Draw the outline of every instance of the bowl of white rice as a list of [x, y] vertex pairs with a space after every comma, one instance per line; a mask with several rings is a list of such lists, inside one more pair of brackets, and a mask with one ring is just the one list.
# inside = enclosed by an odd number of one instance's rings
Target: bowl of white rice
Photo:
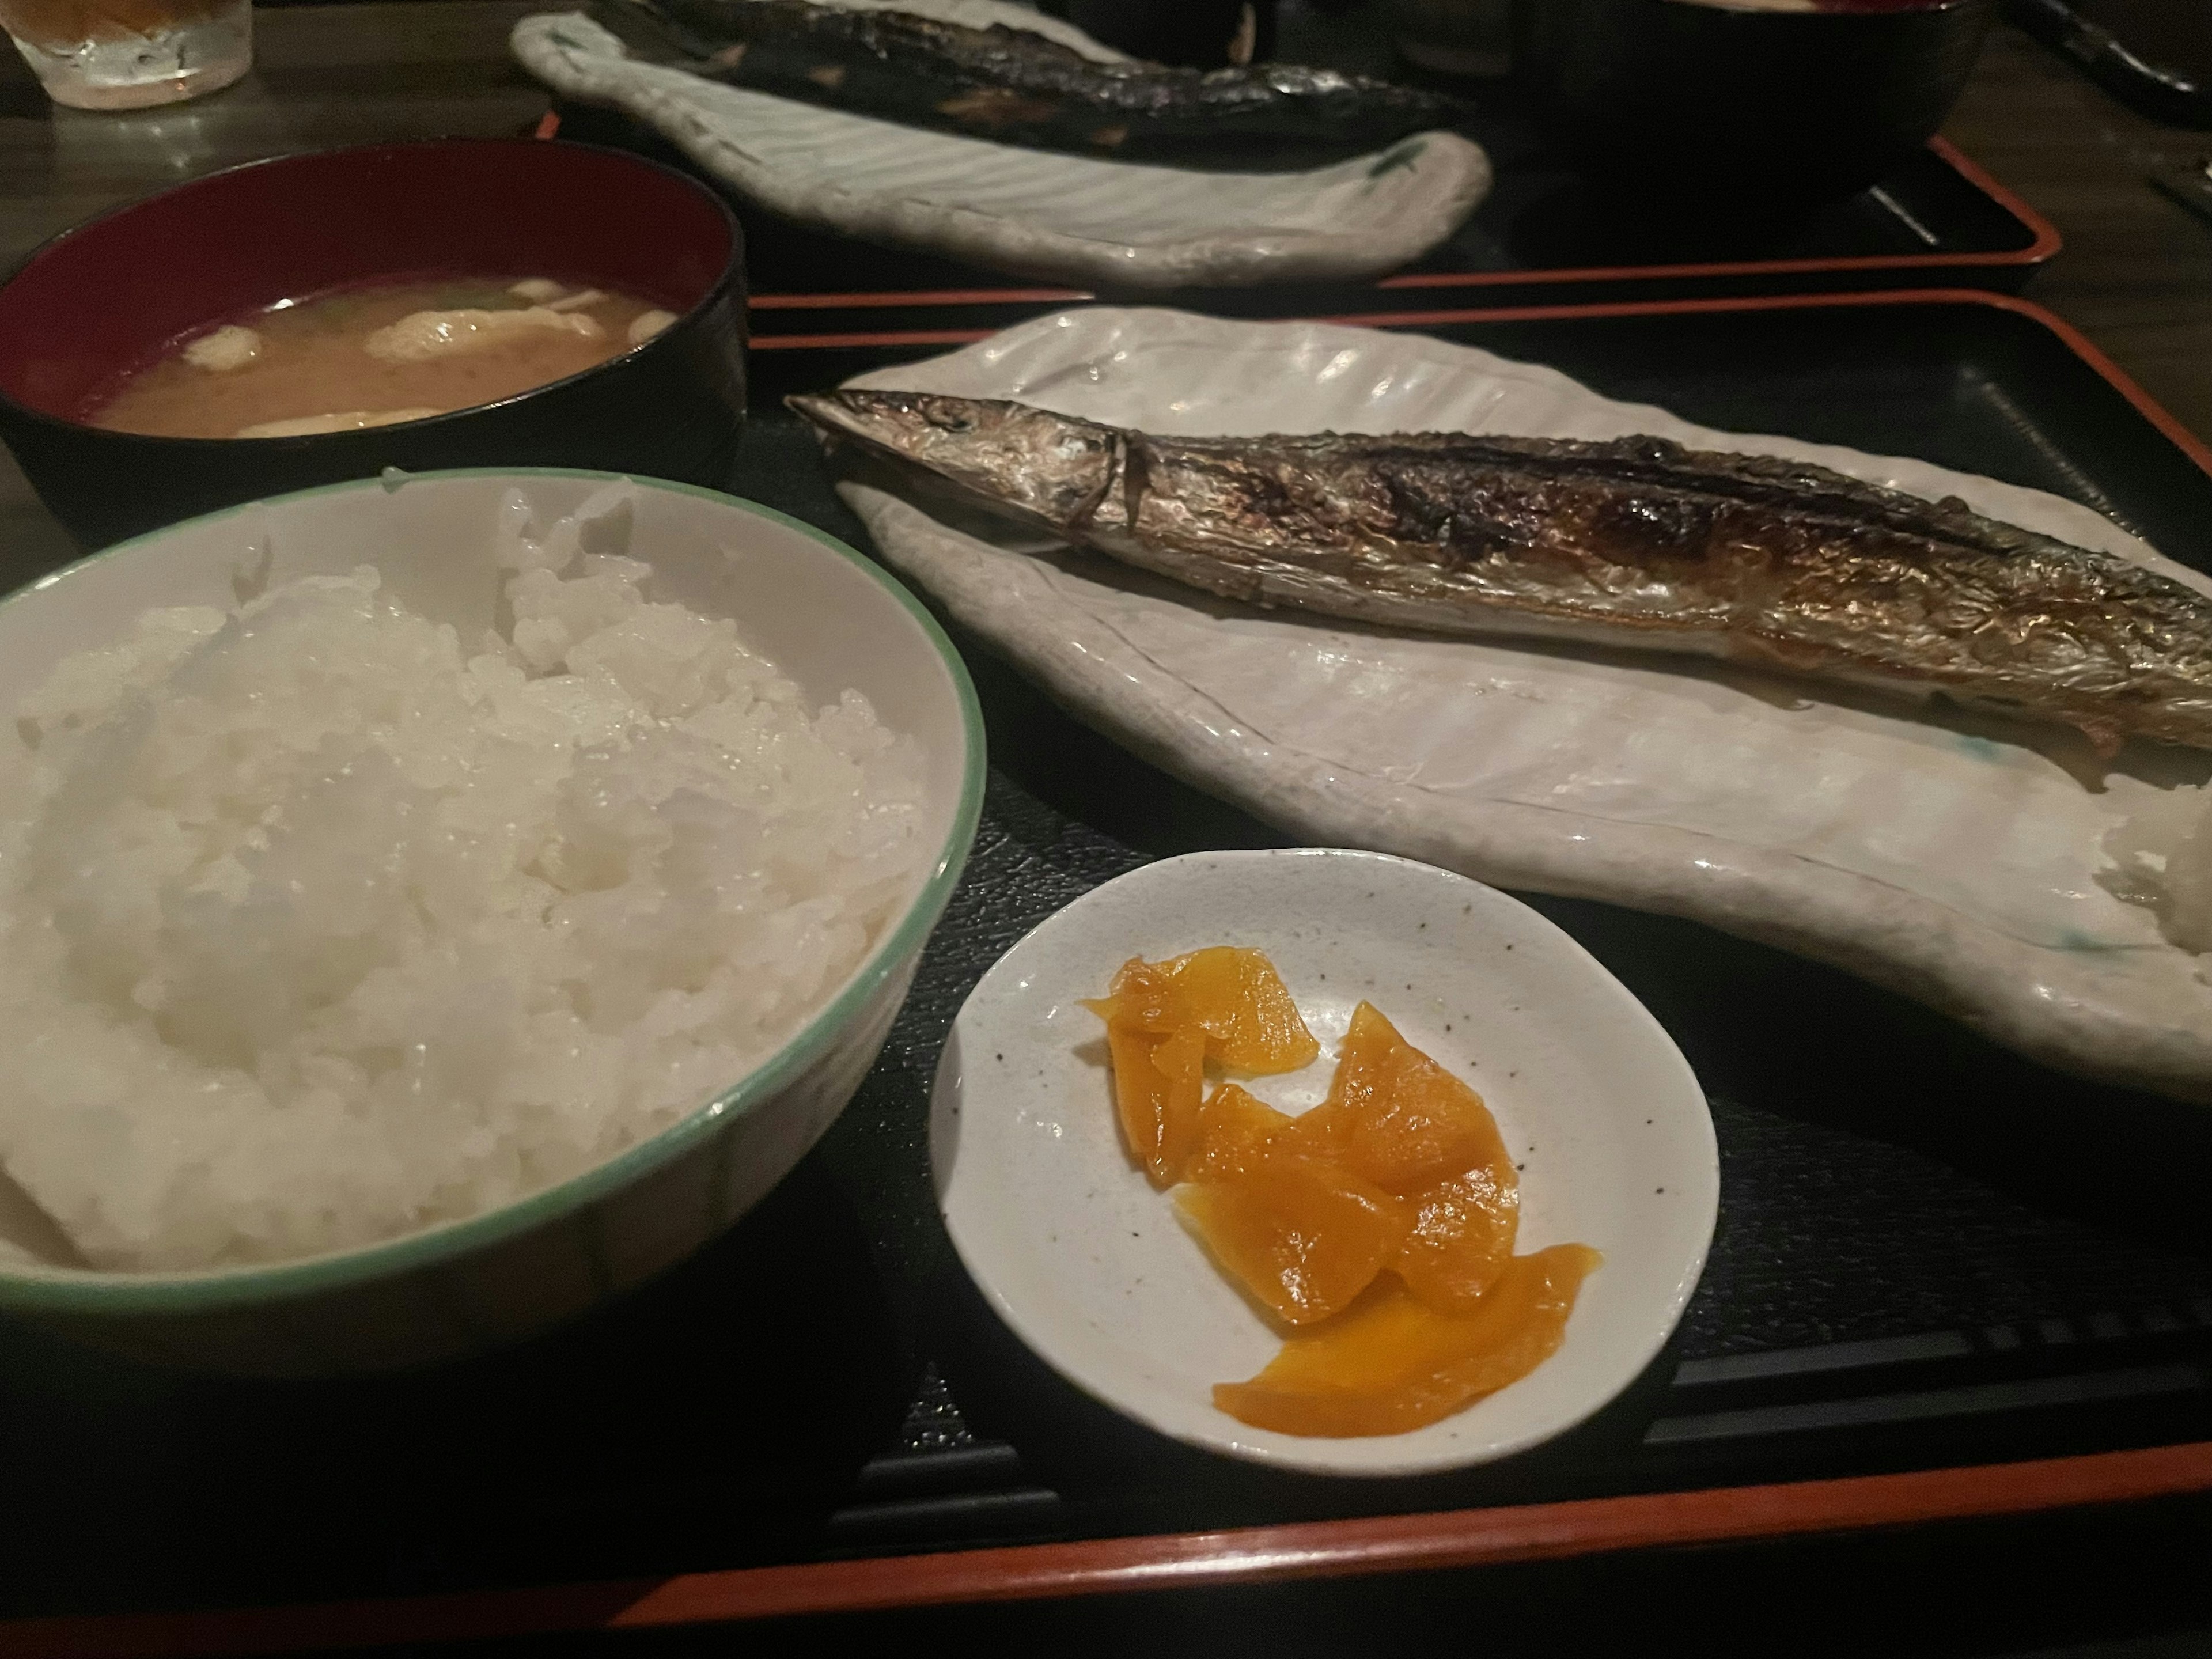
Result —
[[843, 1108], [880, 1048], [975, 833], [984, 767], [981, 717], [960, 659], [926, 611], [881, 570], [822, 532], [765, 508], [689, 486], [551, 470], [397, 475], [257, 502], [124, 543], [0, 602], [0, 1309], [143, 1359], [241, 1374], [323, 1375], [424, 1364], [518, 1339], [624, 1291], [714, 1238], [789, 1171]]

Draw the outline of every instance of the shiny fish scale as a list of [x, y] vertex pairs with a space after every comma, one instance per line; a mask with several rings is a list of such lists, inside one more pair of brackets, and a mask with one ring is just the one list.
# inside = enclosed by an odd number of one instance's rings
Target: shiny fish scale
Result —
[[1816, 678], [1953, 699], [2077, 727], [2106, 754], [2130, 735], [2212, 749], [2212, 601], [2139, 565], [1980, 517], [1956, 501], [1932, 502], [1793, 460], [1693, 451], [1649, 436], [1598, 441], [1436, 434], [1167, 439], [1085, 422], [1015, 404], [914, 393], [848, 391], [791, 400], [828, 437], [911, 465], [1070, 540], [1218, 595], [1445, 634], [1525, 635], [1718, 657]]

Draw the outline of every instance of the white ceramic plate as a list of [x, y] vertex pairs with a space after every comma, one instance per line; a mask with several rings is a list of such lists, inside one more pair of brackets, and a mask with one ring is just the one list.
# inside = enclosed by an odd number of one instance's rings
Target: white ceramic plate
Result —
[[[849, 483], [844, 489], [886, 558], [1094, 725], [1160, 764], [1310, 842], [1365, 845], [1429, 860], [1509, 888], [1577, 895], [1679, 915], [1831, 962], [1927, 1002], [2048, 1064], [2193, 1100], [2212, 1101], [2212, 998], [2196, 958], [2163, 942], [2150, 915], [2100, 887], [2103, 836], [2164, 786], [2203, 781], [2212, 758], [2130, 748], [2100, 780], [2086, 744], [2066, 732], [1945, 718], [1718, 666], [1401, 635], [1222, 603], [1092, 556], [945, 526], [893, 495]], [[1595, 438], [1650, 432], [1700, 447], [1794, 456], [1929, 497], [1954, 494], [1989, 515], [2135, 558], [2208, 592], [2208, 580], [2167, 561], [2090, 509], [2046, 494], [1932, 466], [1784, 438], [1722, 433], [1598, 395], [1554, 371], [1419, 336], [1306, 324], [1244, 324], [1166, 311], [1097, 307], [1041, 318], [950, 356], [863, 375], [856, 384], [1009, 398], [1169, 434], [1441, 429]]]
[[[933, 1104], [932, 1160], [942, 1212], [963, 1261], [1007, 1324], [1065, 1377], [1111, 1407], [1178, 1440], [1254, 1461], [1328, 1474], [1409, 1474], [1486, 1462], [1536, 1444], [1580, 1423], [1627, 1387], [1665, 1343], [1698, 1280], [1714, 1226], [1719, 1180], [1711, 1120], [1692, 1070], [1655, 1019], [1576, 942], [1517, 901], [1448, 872], [1383, 855], [1328, 848], [1197, 854], [1152, 864], [1094, 890], [1030, 933], [983, 977], [957, 1018], [940, 1060]], [[1522, 1253], [1569, 1241], [1595, 1245], [1607, 1261], [1585, 1283], [1560, 1350], [1533, 1374], [1434, 1425], [1401, 1435], [1343, 1440], [1254, 1430], [1212, 1407], [1212, 1384], [1250, 1377], [1276, 1353], [1280, 1340], [1221, 1274], [1127, 1155], [1116, 1125], [1100, 1022], [1078, 1000], [1103, 994], [1120, 963], [1226, 942], [1267, 951], [1325, 1051], [1304, 1071], [1247, 1085], [1279, 1109], [1301, 1111], [1322, 1100], [1354, 1006], [1371, 1000], [1407, 1037], [1481, 1091], [1522, 1169]]]
[[[681, 70], [629, 62], [618, 39], [578, 12], [525, 17], [513, 31], [512, 49], [527, 69], [567, 97], [621, 109], [654, 127], [701, 166], [763, 207], [805, 224], [1054, 281], [1109, 287], [1152, 289], [1359, 278], [1395, 269], [1424, 254], [1452, 234], [1489, 191], [1491, 167], [1480, 147], [1448, 131], [1416, 135], [1376, 154], [1307, 172], [1261, 174], [1206, 173], [1065, 155], [927, 131], [718, 84]], [[967, 23], [1000, 21], [1042, 31], [1102, 58], [1118, 57], [1064, 23], [981, 0], [901, 0], [900, 9]]]

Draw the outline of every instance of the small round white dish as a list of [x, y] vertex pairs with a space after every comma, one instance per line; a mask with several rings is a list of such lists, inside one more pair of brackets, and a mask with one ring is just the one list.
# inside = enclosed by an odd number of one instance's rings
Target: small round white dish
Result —
[[[940, 1209], [963, 1263], [1009, 1327], [1070, 1382], [1122, 1413], [1190, 1445], [1281, 1468], [1342, 1475], [1405, 1475], [1486, 1462], [1535, 1445], [1581, 1423], [1626, 1389], [1665, 1343], [1699, 1277], [1716, 1219], [1719, 1171], [1711, 1119], [1692, 1071], [1655, 1018], [1571, 938], [1520, 902], [1452, 872], [1388, 855], [1336, 848], [1200, 853], [1152, 864], [1089, 892], [1030, 933], [986, 974], [956, 1018], [935, 1077], [930, 1148]], [[1255, 1430], [1212, 1407], [1211, 1385], [1251, 1377], [1276, 1353], [1280, 1339], [1220, 1273], [1127, 1155], [1117, 1128], [1101, 1024], [1079, 1000], [1102, 995], [1118, 965], [1223, 943], [1261, 948], [1275, 963], [1324, 1052], [1305, 1070], [1247, 1085], [1279, 1109], [1300, 1112], [1322, 1100], [1354, 1006], [1370, 1000], [1413, 1042], [1478, 1088], [1522, 1169], [1521, 1251], [1574, 1240], [1601, 1249], [1606, 1263], [1586, 1281], [1559, 1351], [1534, 1374], [1434, 1425], [1396, 1436], [1333, 1439]]]

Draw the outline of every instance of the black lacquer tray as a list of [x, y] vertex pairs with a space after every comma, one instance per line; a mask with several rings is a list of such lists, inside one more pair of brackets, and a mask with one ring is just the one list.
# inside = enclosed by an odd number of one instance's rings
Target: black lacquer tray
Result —
[[[1706, 224], [1622, 225], [1510, 107], [1467, 126], [1491, 154], [1498, 175], [1490, 197], [1450, 240], [1412, 266], [1370, 282], [1097, 295], [1252, 318], [1411, 310], [1441, 305], [1588, 304], [1627, 300], [1949, 285], [2016, 291], [2060, 249], [2058, 232], [1946, 140], [1936, 139], [1874, 187], [1785, 228], [1724, 235]], [[731, 194], [747, 234], [753, 327], [757, 335], [819, 337], [897, 327], [1001, 326], [1090, 294], [927, 253], [861, 242], [784, 220]], [[651, 129], [617, 113], [556, 99], [554, 114], [535, 129], [543, 136], [629, 149], [714, 180]]]
[[[1082, 1398], [1020, 1348], [965, 1280], [934, 1212], [925, 1152], [927, 1084], [947, 1022], [982, 969], [1031, 924], [1090, 886], [1152, 855], [1277, 838], [1078, 726], [1006, 668], [963, 640], [986, 708], [994, 772], [976, 853], [881, 1060], [823, 1145], [722, 1243], [629, 1301], [525, 1347], [429, 1373], [316, 1386], [228, 1383], [147, 1371], [0, 1323], [0, 1653], [195, 1652], [513, 1638], [703, 1645], [712, 1620], [804, 1613], [746, 1638], [779, 1652], [922, 1634], [1121, 1652], [1173, 1632], [1172, 1648], [1267, 1632], [1289, 1651], [1320, 1650], [1475, 1594], [1516, 1639], [1666, 1638], [1766, 1628], [1764, 1596], [1795, 1595], [1793, 1651], [1855, 1629], [1893, 1651], [1979, 1651], [2094, 1616], [2099, 1627], [2212, 1618], [2201, 1552], [2212, 1504], [2212, 1113], [2088, 1085], [2028, 1065], [1936, 1016], [1835, 972], [1684, 922], [1580, 902], [1534, 899], [1645, 1000], [1685, 1049], [1710, 1092], [1723, 1160], [1720, 1224], [1708, 1270], [1674, 1344], [1614, 1407], [1551, 1446], [1490, 1468], [1413, 1481], [1355, 1482], [1271, 1474], [1173, 1446]], [[2021, 301], [1939, 294], [1430, 324], [1437, 333], [1562, 368], [1611, 396], [1661, 402], [1692, 420], [1911, 453], [2094, 503], [2186, 562], [2212, 569], [2212, 474], [2134, 389]], [[883, 346], [766, 353], [734, 489], [866, 544], [775, 394], [886, 361]], [[2011, 1598], [1946, 1626], [1899, 1630], [1880, 1599], [1974, 1567]], [[1462, 1570], [1344, 1589], [1257, 1591], [1255, 1581], [1416, 1567]], [[1808, 1534], [1917, 1522], [1916, 1531], [1804, 1550]], [[1610, 1554], [1625, 1547], [1795, 1538], [1697, 1555]], [[990, 1613], [982, 1603], [1120, 1590], [1133, 1595]], [[2087, 1586], [2085, 1561], [2122, 1574], [2121, 1605]], [[2125, 1498], [2134, 1506], [2070, 1518], [2051, 1506]], [[880, 1609], [960, 1604], [895, 1628]]]
[[[1460, 130], [1485, 147], [1497, 173], [1490, 195], [1449, 240], [1408, 268], [1370, 282], [1111, 295], [1238, 316], [1275, 317], [1415, 310], [1445, 305], [1591, 304], [1630, 300], [1943, 285], [2017, 291], [2061, 246], [2055, 228], [1941, 137], [1873, 186], [1848, 199], [1760, 218], [1729, 211], [1723, 201], [1692, 220], [1679, 212], [1653, 216], [1590, 189], [1542, 134], [1510, 80], [1441, 81], [1398, 59], [1374, 7], [1341, 16], [1310, 5], [1284, 9], [1277, 51], [1285, 59], [1430, 84], [1461, 100]], [[748, 235], [749, 275], [757, 334], [822, 336], [900, 327], [1000, 326], [1082, 295], [976, 266], [813, 231], [738, 202]], [[692, 165], [654, 131], [623, 116], [557, 99], [551, 129], [562, 137], [641, 149], [678, 166]]]

